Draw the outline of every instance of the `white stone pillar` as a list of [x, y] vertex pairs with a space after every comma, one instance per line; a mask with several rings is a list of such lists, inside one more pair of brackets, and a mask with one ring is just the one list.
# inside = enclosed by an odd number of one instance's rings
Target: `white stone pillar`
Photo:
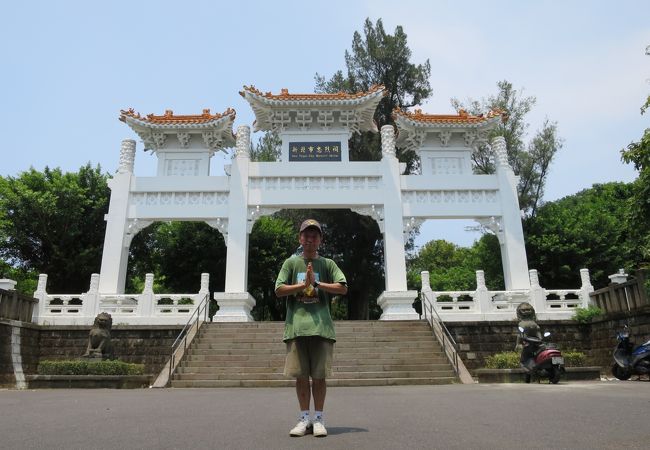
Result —
[[212, 321], [225, 322], [238, 322], [253, 321], [250, 311], [255, 304], [255, 300], [247, 291], [248, 247], [248, 190], [250, 157], [249, 153], [250, 145], [250, 126], [243, 125], [238, 127], [236, 137], [236, 151], [231, 170], [230, 182], [228, 230], [226, 264], [225, 293], [215, 293], [214, 296], [219, 308]]
[[547, 292], [540, 284], [537, 270], [532, 269], [529, 270], [530, 288], [530, 299], [529, 301], [533, 306], [537, 314], [546, 313], [546, 302]]
[[485, 276], [483, 270], [476, 270], [476, 279], [477, 287], [475, 293], [474, 301], [478, 308], [480, 314], [484, 314], [492, 312], [492, 304], [485, 281]]
[[32, 321], [38, 324], [43, 324], [43, 318], [46, 311], [46, 307], [49, 301], [47, 292], [46, 291], [46, 287], [48, 275], [46, 274], [39, 274], [38, 282], [36, 291], [34, 292], [33, 297], [38, 299], [38, 305], [34, 308], [33, 312]]
[[[197, 294], [193, 295], [194, 307], [196, 312], [200, 304], [204, 299], [207, 295], [209, 298], [209, 280], [210, 278], [209, 273], [201, 273], [201, 277], [200, 288]], [[207, 306], [206, 304], [206, 308], [210, 308]], [[207, 311], [206, 314], [207, 317]]]
[[382, 172], [384, 188], [384, 248], [385, 270], [385, 290], [376, 301], [383, 311], [380, 320], [416, 320], [420, 317], [411, 305], [417, 297], [417, 291], [407, 290], [406, 267], [403, 232], [403, 217], [399, 163], [395, 155], [395, 134], [393, 126], [387, 124], [381, 128], [382, 152]]
[[425, 292], [429, 292], [432, 291], [430, 284], [430, 275], [428, 271], [422, 271], [421, 274], [421, 290]]
[[93, 320], [99, 312], [100, 308], [99, 283], [100, 274], [91, 274], [91, 278], [88, 292], [83, 295], [82, 312], [82, 319], [89, 323], [93, 323]]
[[127, 237], [127, 225], [129, 196], [131, 184], [133, 177], [133, 161], [135, 153], [136, 144], [134, 140], [123, 140], [120, 155], [120, 163], [118, 171], [108, 182], [111, 193], [109, 210], [105, 218], [107, 222], [100, 273], [99, 288], [99, 293], [106, 294], [120, 294], [124, 293], [130, 241]]
[[201, 278], [199, 294], [203, 294], [204, 295], [209, 293], [209, 280], [210, 278], [209, 273], [201, 273]]
[[627, 279], [628, 275], [622, 267], [621, 269], [619, 269], [617, 273], [608, 276], [609, 279], [611, 284], [619, 284], [627, 282]]
[[594, 292], [594, 288], [590, 280], [590, 276], [589, 272], [587, 268], [582, 268], [584, 269], [580, 269], [581, 283], [580, 293], [579, 296], [581, 300], [581, 305], [584, 309], [593, 304], [591, 300], [590, 293]]
[[9, 279], [0, 279], [0, 289], [9, 290], [15, 290], [15, 287], [17, 283], [17, 281]]
[[154, 273], [147, 273], [145, 276], [145, 280], [143, 290], [137, 299], [137, 314], [138, 318], [144, 318], [146, 324], [146, 319], [153, 318], [155, 314], [155, 308], [156, 304], [155, 293], [153, 289], [154, 281]]
[[523, 231], [519, 206], [517, 188], [518, 179], [508, 163], [505, 139], [500, 136], [493, 139], [492, 144], [496, 157], [497, 167], [496, 173], [498, 181], [502, 212], [501, 225], [502, 232], [499, 236], [501, 247], [501, 252], [506, 290], [519, 290], [530, 289], [528, 270]]

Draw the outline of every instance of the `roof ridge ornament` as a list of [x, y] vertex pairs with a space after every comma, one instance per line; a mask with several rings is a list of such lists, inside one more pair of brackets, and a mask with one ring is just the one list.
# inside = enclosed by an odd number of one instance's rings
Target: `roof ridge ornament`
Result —
[[274, 94], [270, 92], [263, 93], [252, 85], [248, 86], [244, 85], [243, 90], [238, 93], [244, 98], [247, 92], [251, 94], [271, 100], [317, 100], [321, 99], [336, 100], [338, 99], [343, 100], [360, 99], [381, 92], [384, 96], [388, 94], [384, 86], [380, 84], [370, 86], [369, 90], [351, 93], [340, 91], [336, 93], [299, 93], [291, 94], [288, 88], [281, 88], [280, 94]]
[[[232, 125], [236, 116], [236, 111], [229, 107], [222, 113], [212, 114], [210, 108], [204, 108], [200, 114], [188, 115], [177, 115], [169, 108], [162, 115], [150, 114], [143, 116], [132, 108], [125, 110], [120, 110], [119, 120], [125, 123], [141, 138], [145, 145], [145, 150], [157, 151], [170, 146], [174, 148], [187, 149], [191, 148], [192, 135], [201, 135], [205, 145], [210, 151], [210, 157], [215, 150], [223, 150], [235, 146], [235, 137], [232, 130]], [[168, 136], [175, 136], [169, 143]]]
[[394, 120], [401, 116], [417, 122], [454, 122], [477, 123], [486, 122], [490, 119], [501, 117], [503, 121], [507, 120], [507, 114], [503, 111], [498, 109], [492, 110], [486, 114], [473, 115], [463, 109], [459, 109], [457, 114], [429, 114], [423, 113], [421, 109], [416, 109], [412, 112], [407, 111], [397, 107], [393, 110], [392, 115]]
[[143, 116], [132, 108], [125, 110], [120, 110], [120, 115], [119, 120], [125, 122], [127, 117], [150, 123], [204, 123], [210, 121], [217, 120], [231, 115], [233, 121], [236, 116], [236, 111], [229, 107], [222, 113], [211, 114], [209, 108], [204, 108], [201, 114], [189, 115], [175, 115], [172, 109], [166, 109], [163, 115], [157, 115], [153, 113]]
[[248, 101], [255, 114], [254, 131], [264, 131], [273, 130], [283, 132], [290, 128], [305, 132], [319, 126], [322, 130], [341, 129], [347, 129], [349, 135], [366, 131], [378, 132], [378, 128], [374, 120], [374, 114], [378, 104], [387, 93], [385, 87], [381, 85], [374, 85], [367, 91], [352, 93], [339, 92], [335, 93], [312, 93], [302, 94], [290, 93], [289, 88], [282, 88], [279, 94], [263, 93], [252, 85], [248, 86], [244, 85], [239, 94]]

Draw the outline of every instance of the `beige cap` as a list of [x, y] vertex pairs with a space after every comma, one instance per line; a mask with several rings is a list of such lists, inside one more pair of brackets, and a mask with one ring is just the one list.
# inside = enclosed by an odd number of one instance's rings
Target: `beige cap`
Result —
[[322, 230], [321, 226], [318, 221], [317, 221], [313, 219], [307, 219], [302, 223], [300, 227], [300, 231], [301, 233], [308, 228], [312, 227], [317, 229], [322, 236]]

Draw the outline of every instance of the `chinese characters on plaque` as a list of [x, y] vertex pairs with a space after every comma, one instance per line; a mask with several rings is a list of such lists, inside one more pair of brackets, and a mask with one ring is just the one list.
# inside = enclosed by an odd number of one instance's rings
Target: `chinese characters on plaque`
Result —
[[289, 145], [289, 161], [341, 161], [341, 142], [291, 142]]

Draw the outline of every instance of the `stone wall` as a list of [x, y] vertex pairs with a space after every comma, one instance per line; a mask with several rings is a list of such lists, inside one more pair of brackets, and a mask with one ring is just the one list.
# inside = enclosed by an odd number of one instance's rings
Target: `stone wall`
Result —
[[29, 323], [2, 319], [0, 322], [0, 387], [14, 387], [16, 384], [13, 359], [18, 354], [17, 349], [12, 347], [12, 332], [19, 334], [20, 348], [19, 352], [23, 373], [35, 373], [38, 363], [38, 349], [39, 327]]
[[[461, 358], [470, 372], [484, 367], [485, 357], [501, 352], [514, 350], [517, 334], [517, 321], [498, 321], [493, 322], [449, 322], [445, 324], [459, 346]], [[550, 331], [553, 335], [548, 339], [562, 349], [573, 349], [583, 351], [588, 354], [589, 348], [589, 325], [581, 325], [571, 321], [537, 321], [543, 331]]]
[[[5, 320], [0, 320], [0, 387], [16, 387], [12, 357], [12, 329], [20, 330], [20, 347], [23, 372], [27, 374], [36, 374], [39, 360], [77, 359], [86, 351], [90, 326], [41, 326], [29, 323]], [[146, 374], [158, 374], [169, 357], [171, 346], [181, 330], [181, 326], [115, 326], [111, 332], [111, 337], [117, 359], [127, 362], [144, 364]]]
[[0, 387], [4, 387], [15, 384], [15, 380], [11, 356], [11, 340], [12, 326], [6, 321], [0, 321]]
[[[145, 374], [157, 374], [162, 368], [169, 357], [171, 346], [181, 330], [181, 326], [116, 326], [110, 331], [116, 359], [131, 363], [145, 364]], [[40, 331], [39, 356], [41, 360], [51, 360], [74, 359], [78, 358], [85, 353], [87, 346], [90, 326], [43, 326]]]
[[[622, 329], [625, 324], [629, 324], [632, 341], [640, 344], [650, 339], [650, 306], [636, 311], [631, 315], [622, 313], [612, 314], [588, 324], [581, 324], [571, 321], [537, 321], [543, 331], [550, 331], [552, 334], [549, 340], [557, 345], [560, 350], [579, 350], [587, 355], [589, 365], [600, 366], [603, 374], [609, 374], [612, 363], [612, 353], [617, 342], [615, 337], [618, 330]], [[459, 346], [461, 358], [470, 372], [483, 367], [485, 358], [495, 353], [514, 350], [517, 332], [517, 321], [502, 321], [500, 322], [447, 322], [447, 327]]]
[[627, 324], [630, 330], [630, 340], [638, 345], [650, 340], [650, 307], [645, 307], [635, 312], [633, 316], [624, 313], [612, 314], [603, 319], [595, 321], [591, 324], [591, 355], [595, 364], [603, 367], [605, 372], [609, 373], [612, 365], [612, 355], [617, 342], [616, 337], [616, 333], [622, 329]]

